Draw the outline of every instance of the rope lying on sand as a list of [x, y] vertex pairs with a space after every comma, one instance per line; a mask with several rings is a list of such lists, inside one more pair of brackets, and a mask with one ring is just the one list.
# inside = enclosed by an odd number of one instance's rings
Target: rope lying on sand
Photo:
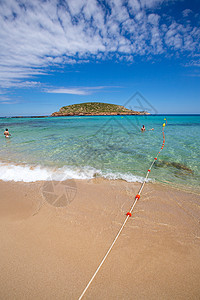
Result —
[[[132, 216], [132, 212], [137, 202], [140, 198], [140, 195], [142, 191], [153, 166], [155, 162], [158, 158], [159, 154], [160, 154], [164, 147], [165, 141], [165, 137], [164, 130], [166, 123], [167, 125], [167, 120], [165, 125], [165, 123], [163, 123], [162, 131], [163, 135], [163, 143], [161, 148], [159, 152], [158, 152], [151, 165], [147, 172], [146, 176], [140, 188], [138, 193], [135, 197], [134, 203], [132, 205], [129, 212], [127, 212], [125, 220], [120, 229], [113, 242], [102, 260], [92, 277], [83, 291], [81, 295], [78, 299], [79, 300], [81, 300], [85, 294], [87, 290], [96, 276], [101, 267], [105, 261], [110, 252], [111, 251], [119, 236], [126, 224], [129, 218], [130, 217]], [[165, 118], [164, 120], [166, 120]]]

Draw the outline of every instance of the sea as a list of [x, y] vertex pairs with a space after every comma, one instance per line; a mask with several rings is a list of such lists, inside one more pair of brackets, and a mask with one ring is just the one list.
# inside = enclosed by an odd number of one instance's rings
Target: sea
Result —
[[[200, 157], [199, 153], [200, 145], [200, 115], [136, 115], [134, 116], [78, 116], [34, 118], [0, 118], [0, 180], [7, 181], [20, 181], [29, 182], [54, 180], [59, 181], [70, 179], [90, 179], [100, 177], [110, 180], [124, 180], [128, 182], [142, 182], [154, 158], [161, 149], [163, 141], [162, 129], [164, 122], [165, 145], [153, 167], [149, 176], [149, 181], [161, 183], [200, 193]], [[6, 139], [3, 134], [7, 127], [12, 136]], [[146, 126], [146, 131], [141, 133], [142, 124]]]

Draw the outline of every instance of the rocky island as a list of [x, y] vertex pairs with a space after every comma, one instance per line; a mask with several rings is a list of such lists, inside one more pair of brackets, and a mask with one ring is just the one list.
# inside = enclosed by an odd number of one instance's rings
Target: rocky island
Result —
[[92, 115], [90, 116], [111, 115], [149, 115], [149, 113], [144, 111], [141, 112], [128, 109], [121, 105], [110, 104], [106, 103], [96, 102], [90, 102], [86, 103], [74, 104], [72, 105], [64, 106], [57, 112], [55, 112], [50, 115], [54, 117], [59, 116], [85, 116]]

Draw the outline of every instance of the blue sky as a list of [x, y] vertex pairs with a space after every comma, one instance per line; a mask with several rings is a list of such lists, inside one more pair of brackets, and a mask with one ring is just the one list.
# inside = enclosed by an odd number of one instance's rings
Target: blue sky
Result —
[[[48, 115], [65, 105], [92, 101], [105, 102], [124, 105], [130, 97], [129, 108], [141, 110], [145, 108], [153, 113], [200, 113], [200, 0], [186, 1], [180, 0], [57, 0], [0, 0], [0, 116], [27, 115]], [[136, 97], [130, 98], [137, 93]]]

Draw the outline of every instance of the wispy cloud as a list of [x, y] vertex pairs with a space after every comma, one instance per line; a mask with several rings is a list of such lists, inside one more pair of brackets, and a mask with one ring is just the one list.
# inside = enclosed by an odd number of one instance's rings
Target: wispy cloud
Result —
[[183, 16], [186, 17], [191, 13], [192, 13], [192, 10], [190, 9], [186, 9], [182, 11]]
[[[55, 0], [44, 1], [40, 0], [1, 0], [0, 5], [0, 40], [2, 41], [0, 49], [0, 85], [5, 88], [29, 84], [35, 76], [48, 73], [49, 67], [57, 65], [85, 62], [88, 58], [103, 59], [113, 57], [117, 60], [125, 59], [129, 62], [134, 61], [134, 56], [140, 56], [167, 55], [169, 51], [180, 54], [191, 55], [200, 52], [200, 29], [191, 20], [193, 12], [189, 8], [183, 11], [183, 16], [187, 18], [187, 22], [175, 20], [173, 16], [164, 16], [155, 12], [155, 7], [173, 1], [155, 0], [119, 0], [101, 1], [93, 0], [65, 0], [61, 1]], [[75, 90], [74, 92], [82, 94], [86, 91]], [[66, 94], [71, 89], [65, 89]]]
[[44, 92], [49, 93], [63, 94], [80, 95], [88, 95], [93, 93], [98, 90], [103, 90], [108, 88], [110, 89], [115, 88], [119, 88], [116, 86], [98, 86], [94, 87], [85, 87], [67, 88], [56, 88], [44, 89]]
[[184, 66], [188, 67], [200, 67], [200, 59], [196, 58], [197, 59], [192, 60]]
[[0, 104], [12, 104], [17, 103], [17, 101], [10, 98], [11, 97], [5, 96], [1, 96], [0, 94]]
[[81, 95], [87, 95], [90, 93], [87, 91], [82, 89], [76, 88], [62, 88], [58, 89], [53, 89], [45, 90], [46, 93], [50, 93], [63, 94]]

